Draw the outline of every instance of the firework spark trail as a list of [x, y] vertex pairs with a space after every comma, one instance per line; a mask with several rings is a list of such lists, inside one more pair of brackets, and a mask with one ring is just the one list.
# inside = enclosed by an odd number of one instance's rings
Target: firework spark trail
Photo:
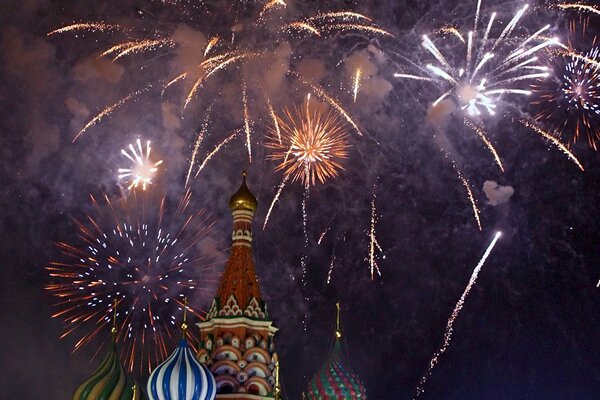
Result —
[[487, 137], [481, 128], [476, 125], [466, 118], [464, 118], [463, 123], [468, 127], [477, 133], [492, 154], [498, 166], [502, 172], [504, 172], [504, 168], [500, 158], [495, 148], [491, 142]]
[[146, 51], [154, 50], [163, 47], [175, 47], [175, 42], [170, 39], [144, 39], [118, 44], [111, 47], [102, 53], [101, 53], [99, 57], [107, 56], [116, 53], [112, 60], [113, 62], [127, 55], [136, 54]]
[[117, 109], [123, 106], [130, 101], [150, 89], [152, 85], [147, 85], [145, 88], [131, 93], [112, 105], [107, 107], [102, 111], [98, 114], [83, 127], [74, 138], [71, 142], [74, 142], [91, 127], [102, 121], [103, 118], [108, 116], [114, 112]]
[[97, 23], [79, 23], [66, 26], [52, 31], [46, 34], [51, 37], [52, 35], [81, 30], [95, 32], [120, 31], [125, 31], [122, 27], [118, 25], [108, 24], [101, 22]]
[[381, 278], [381, 272], [377, 262], [377, 256], [376, 251], [378, 248], [380, 252], [382, 248], [378, 245], [376, 237], [376, 230], [377, 216], [375, 200], [376, 200], [376, 194], [374, 189], [373, 196], [371, 202], [371, 220], [369, 234], [369, 263], [371, 279], [373, 280], [375, 271]]
[[187, 187], [190, 178], [192, 173], [193, 168], [196, 162], [196, 157], [201, 144], [205, 136], [208, 129], [211, 115], [212, 104], [208, 109], [203, 123], [199, 132], [198, 133], [197, 138], [194, 144], [190, 162], [185, 182], [185, 186]]
[[143, 190], [146, 190], [147, 186], [152, 184], [152, 181], [158, 169], [158, 166], [162, 164], [164, 160], [160, 160], [155, 162], [150, 160], [151, 148], [151, 142], [149, 139], [146, 143], [146, 147], [145, 152], [142, 146], [141, 140], [138, 138], [136, 142], [137, 146], [137, 150], [131, 143], [129, 146], [129, 152], [123, 149], [120, 151], [123, 155], [133, 162], [133, 166], [130, 168], [119, 168], [118, 173], [119, 171], [118, 180], [127, 179], [129, 182], [128, 190], [136, 188], [141, 184]]
[[437, 365], [439, 358], [449, 347], [454, 328], [453, 326], [463, 307], [466, 299], [475, 283], [482, 268], [501, 235], [501, 231], [498, 231], [473, 271], [468, 283], [454, 308], [450, 317], [447, 322], [442, 346], [434, 354], [431, 360], [427, 371], [418, 384], [413, 400], [420, 396], [424, 391], [424, 387], [435, 366]]
[[279, 199], [283, 189], [284, 188], [286, 183], [290, 176], [289, 174], [285, 174], [283, 178], [273, 199], [271, 203], [265, 218], [265, 220], [263, 224], [263, 230], [265, 229], [268, 222], [274, 206]]
[[480, 231], [482, 230], [482, 227], [480, 219], [480, 211], [477, 206], [477, 203], [468, 180], [464, 176], [458, 166], [454, 161], [452, 164], [457, 175], [463, 186], [467, 192], [467, 196], [471, 204], [475, 220]]
[[352, 31], [365, 31], [363, 32], [378, 34], [394, 38], [394, 35], [387, 31], [381, 28], [375, 26], [371, 26], [358, 24], [344, 23], [336, 24], [329, 26], [329, 30]]
[[271, 102], [267, 97], [267, 102], [268, 106], [269, 114], [271, 118], [279, 143], [281, 144], [281, 130], [278, 121], [278, 119], [272, 106]]
[[307, 20], [333, 19], [352, 20], [365, 20], [370, 22], [374, 20], [369, 17], [359, 13], [347, 11], [339, 11], [335, 12], [322, 13], [312, 17], [307, 18]]
[[356, 124], [350, 116], [336, 100], [328, 94], [318, 85], [308, 80], [304, 79], [298, 75], [296, 75], [303, 84], [310, 87], [316, 94], [318, 96], [328, 102], [332, 107], [336, 109], [341, 116], [353, 127], [360, 136], [364, 136], [363, 135], [357, 124]]
[[320, 245], [326, 234], [329, 232], [330, 228], [331, 227], [328, 227], [322, 232], [318, 239], [317, 244]]
[[591, 5], [579, 3], [564, 3], [562, 4], [556, 4], [555, 7], [565, 10], [570, 9], [575, 9], [573, 10], [588, 12], [600, 15], [600, 10], [598, 7]]
[[585, 170], [583, 166], [573, 153], [562, 143], [555, 137], [551, 134], [547, 132], [537, 125], [533, 123], [522, 118], [516, 119], [524, 126], [528, 128], [537, 133], [548, 140], [554, 145], [560, 149], [570, 160], [576, 164], [581, 171]]
[[361, 76], [362, 72], [361, 68], [357, 68], [356, 72], [355, 73], [353, 84], [353, 101], [356, 102], [358, 93], [360, 88]]
[[328, 270], [326, 283], [329, 285], [331, 281], [332, 275], [335, 265], [335, 258], [336, 260], [335, 253], [335, 247], [330, 261], [329, 269]]
[[200, 173], [213, 156], [217, 154], [221, 149], [221, 148], [227, 144], [237, 136], [240, 132], [240, 130], [235, 130], [231, 135], [226, 138], [215, 147], [205, 158], [203, 162], [198, 169], [194, 177], [195, 178], [197, 178]]
[[220, 39], [219, 36], [213, 36], [208, 42], [204, 52], [204, 56], [206, 57], [212, 48], [218, 43]]
[[[213, 267], [221, 262], [224, 256], [215, 245], [201, 255], [194, 254], [195, 248], [207, 238], [210, 243], [214, 221], [203, 212], [187, 214], [188, 193], [171, 216], [172, 207], [168, 207], [169, 218], [163, 218], [166, 209], [164, 197], [159, 203], [144, 204], [146, 197], [140, 195], [121, 199], [115, 206], [105, 194], [106, 204], [100, 205], [94, 197], [90, 196], [96, 215], [89, 215], [86, 222], [73, 221], [77, 224], [79, 241], [75, 246], [61, 241], [56, 245], [65, 261], [50, 262], [46, 269], [51, 280], [44, 288], [59, 300], [55, 305], [60, 310], [52, 315], [65, 321], [65, 332], [62, 337], [73, 334], [79, 334], [74, 350], [81, 348], [98, 336], [112, 320], [114, 301], [119, 300], [118, 331], [115, 340], [122, 344], [120, 348], [121, 358], [131, 371], [138, 366], [140, 373], [156, 364], [167, 356], [165, 341], [173, 337], [172, 331], [178, 329], [174, 321], [181, 302], [179, 298], [193, 293], [209, 296], [210, 283], [216, 282], [217, 275]], [[188, 307], [191, 312], [201, 318], [200, 309]], [[196, 280], [195, 276], [203, 276], [202, 280]]]
[[244, 129], [246, 136], [246, 145], [248, 154], [249, 162], [252, 163], [251, 139], [251, 124], [252, 122], [249, 115], [248, 106], [247, 89], [246, 84], [247, 83], [243, 82], [242, 87], [242, 95], [244, 118]]
[[413, 80], [426, 81], [434, 81], [434, 79], [427, 77], [420, 76], [411, 74], [395, 73], [394, 74], [393, 76], [397, 78], [404, 78]]
[[315, 27], [307, 22], [299, 21], [298, 21], [282, 26], [282, 30], [288, 31], [292, 29], [309, 32], [317, 36], [321, 35], [320, 31]]
[[596, 69], [600, 69], [600, 61], [596, 58], [592, 58], [582, 54], [571, 51], [565, 53], [564, 54], [573, 58], [578, 59], [587, 63], [594, 66]]
[[[301, 282], [304, 291], [307, 287], [307, 282], [306, 278], [307, 272], [307, 255], [309, 244], [308, 232], [307, 227], [308, 220], [307, 203], [309, 198], [310, 192], [310, 185], [305, 181], [304, 193], [302, 203], [302, 217], [304, 240], [304, 250], [303, 254], [301, 258]], [[302, 320], [303, 327], [305, 332], [307, 329], [307, 325], [308, 315], [309, 314], [305, 313]], [[310, 297], [305, 294], [304, 300], [309, 303]]]
[[439, 33], [453, 35], [459, 39], [462, 43], [466, 43], [460, 31], [456, 28], [452, 26], [445, 26], [439, 29]]

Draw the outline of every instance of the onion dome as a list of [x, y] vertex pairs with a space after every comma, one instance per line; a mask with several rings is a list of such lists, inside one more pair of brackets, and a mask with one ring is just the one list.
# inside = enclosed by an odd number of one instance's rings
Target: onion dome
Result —
[[120, 363], [114, 342], [113, 342], [109, 351], [99, 367], [90, 378], [80, 385], [73, 395], [73, 400], [139, 400], [140, 396], [138, 391], [134, 389], [134, 383], [130, 376], [126, 374], [124, 368]]
[[150, 376], [147, 386], [147, 392], [149, 400], [213, 400], [216, 395], [216, 383], [214, 378], [208, 368], [198, 362], [195, 358], [187, 344], [186, 340], [182, 339], [178, 347], [169, 358], [154, 369]]
[[243, 180], [241, 185], [237, 192], [232, 195], [229, 202], [229, 206], [232, 211], [241, 210], [256, 211], [258, 203], [255, 196], [251, 193], [246, 184], [246, 173], [244, 170], [243, 176]]
[[328, 359], [311, 381], [307, 391], [307, 399], [326, 399], [330, 400], [355, 399], [367, 399], [366, 392], [364, 385], [358, 375], [357, 375], [342, 362], [341, 351], [341, 343], [337, 339], [334, 348]]
[[307, 399], [314, 399], [341, 400], [350, 399], [359, 399], [364, 400], [367, 398], [365, 388], [359, 376], [352, 371], [342, 360], [342, 355], [341, 342], [342, 332], [340, 326], [340, 305], [338, 301], [336, 304], [337, 311], [335, 337], [335, 344], [333, 349], [327, 360], [310, 382], [307, 391]]

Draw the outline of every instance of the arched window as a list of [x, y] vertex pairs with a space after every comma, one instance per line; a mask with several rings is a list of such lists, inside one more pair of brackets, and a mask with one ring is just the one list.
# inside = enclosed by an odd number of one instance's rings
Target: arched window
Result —
[[233, 386], [229, 384], [224, 384], [219, 388], [218, 393], [221, 394], [226, 394], [233, 393]]
[[260, 388], [255, 384], [251, 384], [248, 389], [248, 392], [251, 394], [257, 395], [260, 394]]

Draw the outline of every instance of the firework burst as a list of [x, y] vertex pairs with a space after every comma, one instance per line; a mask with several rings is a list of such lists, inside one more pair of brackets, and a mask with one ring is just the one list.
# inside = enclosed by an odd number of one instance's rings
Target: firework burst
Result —
[[275, 171], [283, 171], [285, 176], [291, 178], [292, 182], [299, 180], [306, 186], [313, 186], [318, 182], [323, 183], [327, 180], [336, 176], [342, 168], [341, 160], [347, 158], [349, 145], [345, 125], [338, 116], [330, 110], [322, 112], [308, 100], [301, 107], [291, 110], [287, 108], [283, 110], [283, 116], [276, 116], [278, 128], [273, 128], [268, 135], [265, 145], [270, 152], [267, 159], [279, 162]]
[[432, 104], [438, 104], [447, 97], [452, 96], [464, 112], [471, 117], [480, 116], [484, 111], [491, 115], [495, 114], [500, 96], [509, 94], [528, 95], [532, 92], [524, 85], [535, 79], [548, 77], [547, 67], [539, 63], [537, 55], [543, 48], [559, 45], [555, 38], [548, 38], [542, 35], [551, 27], [547, 25], [522, 39], [516, 39], [513, 33], [528, 9], [527, 5], [518, 10], [510, 21], [498, 34], [494, 36], [496, 15], [492, 12], [484, 32], [477, 30], [480, 17], [481, 0], [479, 0], [473, 29], [465, 35], [456, 28], [446, 28], [439, 31], [443, 33], [451, 32], [450, 39], [458, 39], [461, 46], [463, 57], [458, 59], [446, 57], [432, 39], [425, 35], [423, 36], [422, 47], [434, 58], [423, 67], [424, 75], [419, 74], [415, 75], [398, 73], [394, 76], [400, 78], [426, 80], [436, 83], [442, 93]]
[[181, 315], [184, 296], [192, 301], [187, 309], [201, 319], [203, 311], [195, 306], [208, 299], [217, 276], [214, 266], [224, 258], [218, 249], [219, 243], [213, 240], [213, 221], [205, 212], [189, 213], [185, 210], [192, 194], [188, 193], [172, 213], [166, 199], [151, 200], [151, 193], [145, 192], [144, 196], [132, 196], [114, 203], [105, 195], [101, 204], [91, 195], [95, 212], [83, 221], [75, 221], [78, 228], [78, 241], [74, 243], [60, 242], [56, 245], [62, 255], [59, 261], [52, 262], [46, 267], [51, 281], [44, 287], [59, 300], [55, 305], [59, 310], [52, 315], [66, 323], [65, 333], [61, 337], [69, 335], [77, 336], [74, 351], [94, 340], [110, 322], [115, 300], [119, 303], [117, 318], [119, 329], [116, 339], [121, 345], [121, 356], [130, 371], [145, 372], [163, 360], [167, 355]]
[[[548, 66], [553, 72], [551, 79], [533, 83], [531, 88], [535, 96], [533, 101], [534, 113], [533, 117], [537, 124], [546, 128], [551, 134], [570, 146], [576, 143], [581, 136], [585, 136], [590, 147], [597, 151], [600, 140], [600, 48], [596, 37], [586, 41], [585, 34], [589, 22], [588, 18], [578, 23], [571, 21], [568, 49], [551, 53], [547, 60]], [[580, 52], [576, 49], [580, 46], [585, 46], [587, 50]]]
[[[242, 113], [239, 125], [243, 128], [248, 157], [252, 161], [253, 116], [269, 116], [271, 107], [272, 76], [264, 74], [259, 70], [279, 70], [283, 64], [289, 77], [298, 77], [288, 60], [288, 49], [293, 55], [294, 45], [300, 40], [309, 44], [317, 38], [328, 38], [340, 33], [359, 33], [360, 37], [375, 36], [391, 37], [390, 33], [376, 25], [369, 16], [345, 10], [319, 13], [309, 16], [293, 15], [283, 0], [266, 0], [253, 4], [249, 2], [225, 3], [223, 12], [215, 13], [213, 9], [207, 15], [225, 15], [227, 19], [218, 23], [209, 31], [203, 4], [193, 6], [193, 10], [187, 10], [188, 4], [183, 2], [167, 2], [167, 6], [179, 8], [178, 21], [153, 22], [151, 27], [142, 20], [139, 26], [122, 26], [114, 24], [90, 22], [68, 25], [52, 31], [48, 35], [75, 33], [85, 31], [103, 35], [108, 39], [125, 37], [115, 43], [109, 43], [99, 57], [110, 57], [114, 63], [124, 59], [142, 58], [148, 60], [141, 70], [152, 71], [161, 66], [161, 74], [173, 68], [164, 68], [163, 61], [170, 62], [169, 66], [177, 65], [171, 59], [186, 50], [186, 61], [184, 68], [156, 79], [157, 74], [152, 74], [152, 87], [159, 87], [163, 95], [177, 86], [183, 91], [182, 114], [208, 85], [220, 93], [222, 88], [213, 88], [215, 77], [224, 70], [235, 70], [228, 82], [239, 87]], [[138, 96], [139, 90], [126, 96], [112, 106], [107, 107], [89, 121], [75, 137], [78, 138], [106, 116]], [[176, 27], [182, 22], [196, 30], [205, 41], [194, 40], [193, 45]], [[315, 93], [325, 101], [330, 102], [346, 119], [350, 119], [348, 114], [331, 95], [320, 88]], [[300, 79], [296, 82], [302, 86], [319, 86], [306, 79]], [[194, 145], [191, 169], [198, 153], [198, 146]], [[130, 69], [132, 75], [139, 75], [139, 69]]]
[[121, 153], [134, 164], [129, 168], [120, 168], [118, 178], [127, 182], [128, 188], [130, 190], [141, 186], [144, 191], [151, 183], [163, 161], [161, 160], [155, 162], [150, 159], [151, 151], [151, 142], [148, 140], [144, 149], [142, 146], [141, 140], [138, 138], [136, 142], [137, 148], [132, 144], [129, 145], [129, 151], [122, 149]]

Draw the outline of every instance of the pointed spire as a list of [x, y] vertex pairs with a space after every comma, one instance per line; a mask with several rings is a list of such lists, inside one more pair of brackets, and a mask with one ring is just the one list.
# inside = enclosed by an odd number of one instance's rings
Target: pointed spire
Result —
[[187, 328], [188, 330], [187, 319], [187, 297], [184, 297], [183, 319], [183, 321], [181, 325], [182, 335], [182, 339], [185, 339], [186, 333]]
[[229, 203], [233, 216], [232, 248], [224, 273], [221, 277], [217, 296], [219, 311], [225, 307], [234, 308], [238, 311], [231, 316], [241, 316], [252, 302], [252, 308], [262, 307], [262, 300], [252, 254], [252, 226], [253, 218], [257, 205], [256, 199], [246, 185], [246, 173], [244, 172], [241, 186], [231, 198]]
[[281, 398], [280, 375], [279, 377], [279, 359], [277, 359], [275, 363], [275, 379], [274, 396], [275, 400], [280, 400]]
[[340, 324], [340, 302], [336, 302], [336, 325], [335, 336], [337, 341], [339, 341], [341, 339], [342, 335]]
[[113, 343], [116, 343], [116, 336], [118, 332], [116, 324], [117, 313], [117, 309], [118, 303], [117, 299], [114, 299], [113, 306], [113, 316], [112, 323], [111, 332]]

